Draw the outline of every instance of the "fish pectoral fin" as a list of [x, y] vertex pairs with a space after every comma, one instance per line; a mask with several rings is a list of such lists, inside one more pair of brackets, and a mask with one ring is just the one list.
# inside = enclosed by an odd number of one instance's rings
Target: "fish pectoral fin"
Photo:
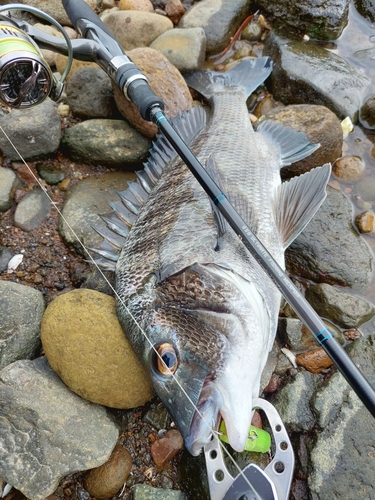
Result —
[[[227, 230], [228, 225], [225, 219], [212, 200], [210, 200], [215, 219], [217, 226], [218, 235], [217, 238], [217, 244], [215, 250], [220, 250], [222, 238]], [[206, 163], [206, 170], [212, 179], [220, 189], [222, 193], [226, 193], [227, 189], [225, 188], [224, 183], [217, 168], [214, 156], [214, 154], [211, 154], [208, 159]]]
[[328, 163], [320, 167], [314, 169], [298, 177], [294, 177], [290, 181], [282, 183], [277, 190], [276, 196], [273, 201], [273, 207], [276, 226], [278, 229], [280, 239], [285, 250], [292, 242], [303, 230], [322, 204], [326, 196], [326, 186], [330, 177], [331, 171], [331, 165]]
[[295, 130], [280, 123], [269, 120], [263, 120], [257, 128], [257, 132], [267, 136], [269, 140], [276, 142], [279, 146], [280, 150], [281, 162], [280, 167], [287, 166], [295, 162], [303, 159], [311, 154], [319, 148], [321, 144], [311, 144], [304, 133]]

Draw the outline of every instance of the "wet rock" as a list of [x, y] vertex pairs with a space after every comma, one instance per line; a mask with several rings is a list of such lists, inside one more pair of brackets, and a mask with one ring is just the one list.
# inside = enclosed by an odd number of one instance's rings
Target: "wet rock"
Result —
[[279, 318], [278, 325], [278, 336], [282, 343], [286, 343], [290, 348], [294, 352], [299, 353], [316, 347], [316, 342], [312, 335], [305, 325], [298, 319], [294, 318], [285, 318], [281, 317], [283, 318]]
[[285, 31], [298, 31], [302, 34], [306, 34], [311, 38], [328, 40], [333, 39], [337, 39], [341, 34], [348, 22], [349, 0], [338, 1], [332, 0], [325, 1], [319, 0], [313, 4], [307, 0], [303, 0], [297, 4], [293, 2], [289, 2], [285, 0], [259, 0], [258, 5], [262, 7], [276, 18], [275, 24], [278, 28], [280, 24], [284, 25]]
[[63, 172], [51, 167], [44, 163], [37, 163], [36, 166], [37, 171], [40, 177], [44, 180], [50, 185], [55, 185], [60, 183], [65, 178], [65, 174]]
[[150, 12], [132, 10], [120, 11], [111, 12], [104, 18], [104, 22], [122, 46], [126, 52], [139, 47], [147, 47], [159, 36], [166, 31], [173, 28], [173, 24], [171, 20], [166, 17]]
[[[127, 53], [130, 58], [142, 71], [148, 79], [151, 87], [155, 93], [162, 99], [165, 105], [164, 111], [167, 117], [176, 116], [179, 112], [192, 107], [192, 98], [186, 83], [181, 74], [163, 55], [154, 49], [148, 48], [135, 49]], [[124, 96], [117, 87], [113, 84], [114, 95], [117, 106], [122, 115], [138, 130], [148, 137], [154, 137], [158, 130], [157, 126], [142, 119], [136, 106], [128, 100]]]
[[[48, 0], [48, 3], [44, 0], [23, 0], [22, 3], [35, 7], [45, 12], [51, 16], [61, 24], [63, 25], [72, 26], [72, 24], [60, 0]], [[84, 0], [92, 9], [96, 8], [97, 4], [96, 0]]]
[[48, 365], [46, 358], [42, 357], [32, 361], [23, 360], [13, 363], [0, 371], [0, 398], [2, 402], [2, 417], [0, 421], [0, 438], [2, 445], [0, 449], [0, 476], [20, 491], [31, 500], [42, 500], [55, 491], [61, 478], [69, 474], [99, 466], [108, 459], [118, 437], [118, 432], [115, 425], [107, 415], [105, 409], [83, 400], [68, 389]]
[[180, 0], [169, 0], [166, 5], [165, 10], [166, 13], [169, 18], [173, 22], [175, 26], [176, 25], [178, 24], [182, 16], [185, 14], [186, 10], [183, 6]]
[[127, 182], [136, 179], [135, 174], [130, 172], [116, 172], [103, 174], [99, 179], [92, 178], [83, 180], [77, 184], [67, 192], [67, 198], [62, 211], [65, 219], [69, 221], [70, 227], [74, 230], [75, 234], [73, 234], [62, 218], [59, 222], [59, 232], [67, 244], [73, 247], [78, 253], [83, 253], [82, 247], [77, 238], [78, 237], [86, 247], [98, 247], [104, 239], [96, 233], [91, 226], [101, 227], [105, 225], [98, 214], [109, 213], [111, 210], [108, 204], [109, 201], [119, 201], [120, 199], [116, 192], [123, 190], [129, 186]]
[[286, 252], [286, 261], [287, 267], [293, 274], [318, 282], [361, 288], [370, 282], [372, 275], [373, 257], [371, 252], [362, 238], [352, 227], [352, 207], [345, 195], [338, 191], [328, 187], [327, 191], [328, 195], [322, 206], [306, 228], [291, 245]]
[[40, 325], [45, 306], [43, 296], [38, 290], [15, 283], [0, 280], [0, 369], [19, 359], [33, 359], [38, 353], [40, 349]]
[[20, 186], [20, 182], [15, 174], [11, 169], [5, 168], [0, 167], [0, 212], [8, 210], [12, 206], [13, 202], [13, 198], [16, 190]]
[[110, 78], [101, 68], [83, 68], [75, 72], [70, 78], [66, 88], [67, 99], [73, 114], [79, 117], [92, 118], [109, 118], [113, 116], [116, 110]]
[[201, 27], [205, 31], [207, 44], [207, 55], [211, 55], [219, 53], [227, 46], [238, 28], [240, 27], [241, 23], [249, 14], [251, 3], [249, 0], [232, 0], [228, 3], [223, 0], [204, 0], [192, 6], [184, 15], [181, 19], [179, 25], [180, 28], [194, 28]]
[[373, 0], [355, 0], [354, 4], [356, 8], [360, 14], [371, 22], [375, 22], [375, 5]]
[[165, 466], [182, 449], [183, 445], [183, 439], [180, 433], [177, 429], [172, 429], [167, 431], [167, 432], [163, 437], [151, 444], [151, 454], [154, 461], [157, 466], [161, 468]]
[[259, 22], [250, 22], [243, 30], [241, 34], [241, 39], [247, 40], [253, 42], [255, 42], [260, 40], [262, 35], [262, 27]]
[[359, 195], [362, 199], [362, 200], [371, 202], [375, 201], [375, 184], [373, 181], [373, 177], [369, 175], [367, 175], [355, 184], [355, 193]]
[[134, 488], [134, 493], [133, 500], [186, 500], [185, 494], [177, 490], [154, 488], [145, 484], [137, 484]]
[[[372, 485], [375, 460], [372, 451], [375, 446], [375, 421], [343, 378], [340, 373], [335, 373], [326, 385], [318, 391], [312, 401], [313, 407], [317, 415], [319, 425], [324, 430], [316, 433], [316, 438], [308, 441], [309, 461], [309, 467], [308, 482], [312, 496], [324, 500], [330, 500], [335, 497], [347, 500], [357, 500], [359, 490], [361, 498], [371, 498], [373, 491]], [[375, 383], [374, 368], [375, 361], [374, 336], [356, 340], [348, 347], [348, 354], [373, 387]]]
[[340, 326], [346, 328], [356, 328], [372, 318], [375, 314], [375, 306], [366, 300], [341, 291], [327, 284], [324, 283], [310, 286], [306, 291], [306, 298], [319, 315], [328, 319]]
[[333, 163], [341, 154], [343, 142], [343, 137], [341, 125], [339, 120], [334, 113], [324, 106], [300, 104], [302, 105], [291, 105], [281, 108], [276, 108], [267, 113], [265, 117], [301, 132], [305, 133], [309, 141], [313, 144], [320, 144], [320, 147], [313, 153], [306, 158], [282, 169], [281, 174], [283, 178], [287, 178], [301, 174], [326, 163]]
[[318, 348], [301, 354], [296, 357], [296, 361], [297, 365], [301, 366], [311, 373], [317, 374], [330, 367], [333, 363], [331, 359], [322, 348]]
[[332, 170], [335, 176], [337, 177], [342, 181], [348, 183], [355, 183], [360, 180], [363, 176], [365, 172], [366, 166], [364, 162], [360, 157], [356, 156], [347, 156], [338, 159], [333, 166]]
[[373, 213], [369, 211], [365, 211], [357, 215], [355, 219], [355, 223], [361, 233], [368, 233], [374, 230], [375, 222], [375, 217]]
[[148, 423], [158, 430], [165, 429], [167, 424], [168, 412], [166, 408], [162, 402], [160, 401], [151, 404], [150, 407], [145, 414], [143, 418], [144, 422]]
[[0, 246], [0, 273], [5, 272], [3, 271], [7, 270], [9, 261], [11, 260], [14, 255], [10, 250], [5, 247]]
[[166, 32], [156, 39], [149, 47], [157, 50], [165, 56], [171, 64], [173, 64], [181, 73], [198, 70], [202, 68], [205, 60], [206, 43], [205, 34], [202, 28], [180, 29], [176, 28]]
[[354, 123], [357, 119], [358, 112], [362, 99], [362, 95], [370, 81], [361, 73], [339, 56], [322, 47], [310, 42], [295, 41], [277, 36], [272, 30], [265, 41], [264, 54], [269, 56], [273, 59], [274, 65], [271, 77], [272, 91], [274, 98], [286, 104], [298, 104], [307, 103], [323, 105], [331, 109], [341, 120], [349, 116]]
[[150, 0], [120, 0], [118, 5], [120, 10], [134, 10], [150, 12], [154, 12], [154, 9], [152, 4]]
[[130, 473], [132, 465], [132, 461], [130, 453], [120, 445], [116, 445], [108, 461], [99, 467], [88, 472], [84, 479], [84, 487], [91, 496], [97, 499], [107, 499], [115, 495], [122, 487]]
[[311, 430], [315, 422], [315, 418], [309, 406], [309, 401], [319, 381], [319, 377], [308, 372], [303, 371], [296, 374], [296, 376], [285, 385], [278, 393], [276, 397], [272, 402], [279, 413], [283, 422], [287, 427], [289, 431]]
[[66, 148], [73, 159], [77, 161], [84, 161], [95, 164], [101, 164], [113, 166], [121, 166], [134, 163], [139, 162], [145, 159], [151, 146], [150, 142], [126, 122], [122, 120], [98, 119], [94, 119], [84, 121], [66, 129], [62, 142], [62, 146]]
[[362, 125], [363, 126], [368, 129], [375, 129], [375, 96], [371, 96], [371, 97], [367, 99], [365, 103], [361, 106], [359, 114], [359, 120]]
[[140, 405], [151, 399], [153, 395], [149, 374], [143, 368], [126, 338], [117, 318], [115, 300], [111, 297], [92, 290], [78, 289], [57, 297], [48, 307], [43, 317], [41, 328], [41, 340], [46, 355], [51, 366], [69, 388], [82, 397], [90, 401], [114, 408], [132, 408]]
[[41, 222], [47, 217], [51, 209], [51, 202], [42, 189], [37, 188], [37, 189], [31, 191], [24, 196], [18, 205], [15, 212], [14, 221], [15, 226], [25, 231], [30, 231], [38, 227]]
[[[0, 124], [6, 132], [21, 155], [25, 159], [35, 158], [39, 156], [53, 153], [59, 148], [61, 133], [61, 123], [60, 118], [56, 111], [55, 106], [51, 100], [48, 98], [37, 106], [25, 109], [13, 109], [7, 114], [0, 117]], [[4, 135], [0, 133], [0, 148], [7, 157], [12, 160], [20, 160], [19, 156]]]

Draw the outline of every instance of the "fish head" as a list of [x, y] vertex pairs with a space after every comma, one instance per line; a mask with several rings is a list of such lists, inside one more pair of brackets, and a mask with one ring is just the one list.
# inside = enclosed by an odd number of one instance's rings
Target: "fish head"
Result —
[[[268, 355], [268, 351], [257, 313], [252, 314], [251, 308], [247, 308], [246, 326], [234, 313], [218, 313], [211, 311], [194, 311], [174, 313], [169, 324], [174, 328], [153, 327], [151, 335], [154, 346], [149, 355], [149, 362], [154, 389], [166, 406], [184, 438], [186, 448], [193, 456], [197, 456], [205, 445], [210, 442], [213, 430], [217, 428], [222, 417], [225, 421], [229, 443], [237, 451], [244, 450], [253, 413], [252, 399], [259, 394], [260, 377]], [[252, 324], [252, 329], [249, 334], [248, 323]], [[164, 360], [166, 366], [161, 362], [160, 357]], [[256, 330], [260, 333], [252, 334]]]

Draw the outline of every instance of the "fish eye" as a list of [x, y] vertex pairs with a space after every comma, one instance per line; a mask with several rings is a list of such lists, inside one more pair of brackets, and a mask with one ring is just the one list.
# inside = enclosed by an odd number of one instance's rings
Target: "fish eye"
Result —
[[176, 351], [173, 345], [165, 342], [155, 347], [156, 353], [154, 351], [154, 367], [158, 373], [164, 376], [170, 376], [175, 373], [178, 366], [178, 359]]

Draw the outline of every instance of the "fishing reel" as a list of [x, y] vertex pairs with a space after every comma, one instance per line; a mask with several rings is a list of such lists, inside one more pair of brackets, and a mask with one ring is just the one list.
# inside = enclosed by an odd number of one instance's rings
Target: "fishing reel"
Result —
[[[64, 86], [64, 81], [71, 67], [73, 55], [70, 40], [62, 26], [50, 16], [36, 8], [24, 5], [10, 4], [0, 8], [0, 100], [4, 105], [14, 108], [27, 108], [42, 103], [48, 96], [55, 101], [61, 96]], [[28, 34], [20, 27], [20, 23], [10, 17], [1, 14], [1, 12], [18, 9], [30, 12], [50, 22], [62, 33], [66, 41], [68, 50], [68, 64], [60, 80], [56, 79], [44, 58], [40, 49]]]

